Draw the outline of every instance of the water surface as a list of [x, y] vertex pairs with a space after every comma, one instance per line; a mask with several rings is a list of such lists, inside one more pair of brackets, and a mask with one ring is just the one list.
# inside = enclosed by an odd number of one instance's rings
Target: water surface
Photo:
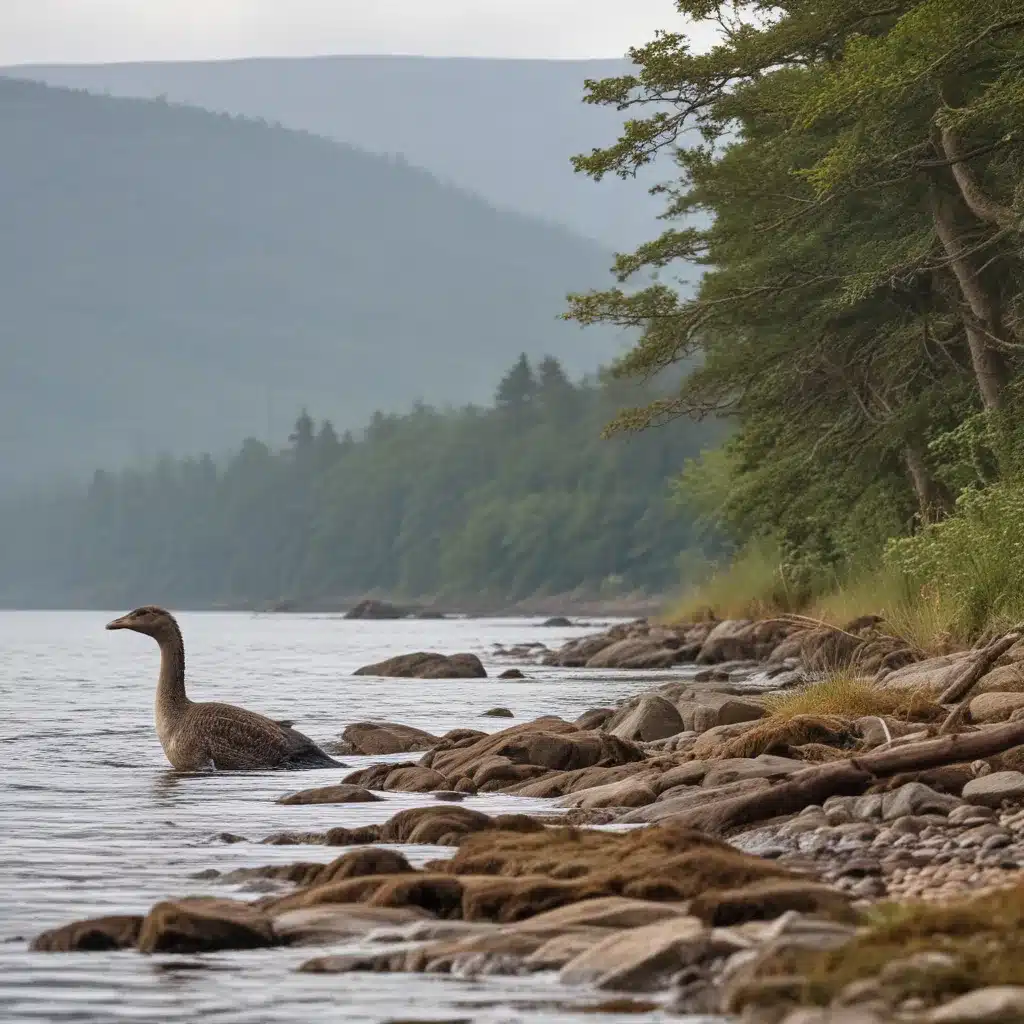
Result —
[[[315, 830], [383, 821], [402, 808], [433, 802], [429, 795], [385, 794], [385, 802], [347, 806], [278, 807], [276, 798], [295, 789], [338, 782], [344, 771], [178, 774], [169, 770], [154, 732], [152, 707], [158, 664], [157, 646], [148, 637], [102, 630], [112, 613], [0, 612], [0, 1022], [72, 1022], [304, 1022], [594, 1020], [572, 1011], [595, 1001], [594, 993], [567, 991], [550, 977], [468, 980], [425, 976], [375, 975], [314, 976], [294, 973], [295, 966], [322, 950], [311, 948], [182, 957], [143, 957], [133, 952], [65, 955], [29, 953], [25, 942], [41, 930], [87, 915], [144, 911], [159, 898], [192, 894], [238, 894], [238, 890], [194, 877], [199, 871], [335, 858], [339, 848], [259, 846], [259, 839], [284, 829]], [[231, 702], [286, 720], [321, 743], [336, 738], [347, 723], [371, 719], [398, 721], [436, 733], [467, 726], [493, 732], [512, 723], [479, 716], [490, 707], [509, 707], [520, 721], [552, 712], [571, 719], [588, 708], [609, 705], [650, 684], [643, 674], [587, 673], [527, 667], [531, 680], [418, 681], [353, 677], [354, 669], [397, 653], [421, 650], [477, 652], [492, 675], [509, 665], [493, 657], [493, 645], [543, 640], [554, 646], [588, 629], [544, 629], [531, 620], [352, 622], [326, 616], [193, 613], [179, 616], [186, 643], [190, 697]], [[463, 805], [494, 813], [551, 809], [546, 802], [491, 794], [470, 799]], [[413, 863], [452, 853], [435, 847], [402, 847]], [[343, 758], [353, 769], [382, 759]], [[229, 845], [218, 837], [226, 831], [246, 839]]]

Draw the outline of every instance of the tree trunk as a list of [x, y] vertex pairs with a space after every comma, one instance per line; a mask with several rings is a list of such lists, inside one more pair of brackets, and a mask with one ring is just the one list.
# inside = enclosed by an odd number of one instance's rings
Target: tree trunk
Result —
[[915, 444], [908, 444], [905, 449], [905, 462], [918, 500], [922, 523], [934, 522], [950, 504], [950, 498], [946, 490], [931, 474], [926, 464], [923, 454]]
[[931, 193], [933, 221], [937, 234], [970, 312], [964, 319], [972, 365], [984, 406], [990, 412], [1002, 407], [1002, 393], [1007, 374], [1005, 362], [997, 344], [1006, 337], [996, 299], [990, 294], [962, 243], [952, 200], [934, 188]]
[[941, 131], [941, 145], [947, 159], [950, 163], [950, 169], [965, 203], [972, 213], [981, 220], [1002, 228], [1020, 230], [1020, 222], [1015, 216], [1013, 210], [996, 202], [986, 195], [963, 157], [963, 153], [959, 139], [953, 130], [944, 127]]

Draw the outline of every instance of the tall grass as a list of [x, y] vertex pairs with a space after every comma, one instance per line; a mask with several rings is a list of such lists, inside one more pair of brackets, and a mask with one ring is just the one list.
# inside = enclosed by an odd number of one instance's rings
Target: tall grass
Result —
[[923, 717], [932, 717], [940, 710], [925, 692], [916, 690], [884, 689], [851, 672], [835, 671], [827, 675], [821, 680], [798, 690], [766, 696], [763, 702], [770, 721], [787, 721], [802, 716], [835, 716], [847, 719], [854, 719], [867, 716], [885, 716], [908, 720]]
[[756, 618], [801, 611], [808, 601], [807, 586], [798, 581], [787, 571], [778, 548], [767, 542], [753, 543], [739, 552], [729, 564], [709, 570], [700, 582], [691, 585], [669, 609], [666, 616], [670, 621], [685, 622], [699, 621], [710, 618], [723, 619]]

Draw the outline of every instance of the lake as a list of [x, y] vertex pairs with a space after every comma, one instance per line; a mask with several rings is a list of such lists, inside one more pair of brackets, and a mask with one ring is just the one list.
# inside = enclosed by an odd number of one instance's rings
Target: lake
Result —
[[[416, 975], [314, 975], [294, 973], [297, 965], [322, 951], [315, 947], [196, 956], [141, 956], [136, 953], [34, 954], [26, 943], [40, 931], [81, 917], [116, 912], [142, 912], [161, 897], [203, 894], [249, 895], [234, 888], [193, 877], [205, 870], [335, 858], [339, 848], [257, 845], [269, 833], [379, 823], [401, 809], [433, 801], [429, 795], [389, 793], [381, 804], [277, 806], [276, 798], [298, 789], [337, 782], [347, 771], [216, 773], [183, 776], [169, 770], [152, 725], [159, 650], [149, 637], [102, 629], [122, 609], [105, 612], [0, 612], [0, 1021], [13, 1022], [237, 1022], [241, 1024], [414, 1021], [593, 1021], [574, 1009], [595, 1001], [594, 993], [570, 991], [550, 977], [465, 979]], [[526, 669], [532, 680], [383, 680], [351, 675], [359, 666], [413, 650], [477, 653], [492, 674], [512, 664], [495, 658], [493, 646], [541, 640], [553, 647], [592, 628], [542, 629], [539, 620], [347, 621], [333, 616], [184, 613], [179, 618], [186, 644], [189, 695], [195, 700], [221, 700], [287, 720], [320, 743], [336, 739], [348, 723], [372, 719], [396, 721], [440, 733], [459, 726], [494, 731], [513, 723], [480, 715], [493, 706], [508, 707], [520, 722], [547, 713], [572, 719], [589, 708], [609, 705], [651, 685], [640, 673], [578, 673], [558, 668]], [[463, 805], [490, 813], [550, 810], [547, 802], [492, 794], [467, 799]], [[450, 848], [400, 847], [413, 863], [451, 854]], [[385, 759], [343, 757], [352, 770]], [[226, 831], [246, 839], [229, 845], [218, 837]], [[636, 1013], [601, 1020], [638, 1020]]]

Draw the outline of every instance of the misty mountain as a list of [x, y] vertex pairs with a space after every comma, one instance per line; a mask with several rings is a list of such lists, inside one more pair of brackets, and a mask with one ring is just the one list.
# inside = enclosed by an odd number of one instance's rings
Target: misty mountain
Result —
[[535, 357], [551, 352], [575, 375], [592, 369], [622, 347], [623, 339], [558, 321], [568, 290], [605, 285], [611, 258], [604, 248], [550, 223], [503, 211], [398, 159], [374, 155], [306, 133], [162, 102], [101, 97], [0, 77], [0, 191], [0, 479], [20, 479], [119, 464], [144, 455], [227, 450], [248, 434], [281, 437], [303, 404], [334, 420], [338, 427], [359, 426], [377, 409], [403, 410], [416, 400], [437, 403], [487, 400], [502, 369], [522, 350]]
[[335, 56], [79, 66], [37, 66], [9, 69], [7, 73], [96, 92], [182, 102], [217, 111], [263, 118], [383, 154], [403, 153], [407, 160], [446, 180], [479, 193], [496, 205], [559, 222], [620, 252], [658, 234], [663, 199], [647, 196], [644, 186], [673, 175], [670, 160], [642, 173], [640, 183], [612, 178], [597, 184], [572, 170], [569, 157], [615, 141], [626, 115], [610, 109], [583, 104], [584, 81], [629, 73], [633, 66], [625, 60], [529, 60], [361, 56]]

